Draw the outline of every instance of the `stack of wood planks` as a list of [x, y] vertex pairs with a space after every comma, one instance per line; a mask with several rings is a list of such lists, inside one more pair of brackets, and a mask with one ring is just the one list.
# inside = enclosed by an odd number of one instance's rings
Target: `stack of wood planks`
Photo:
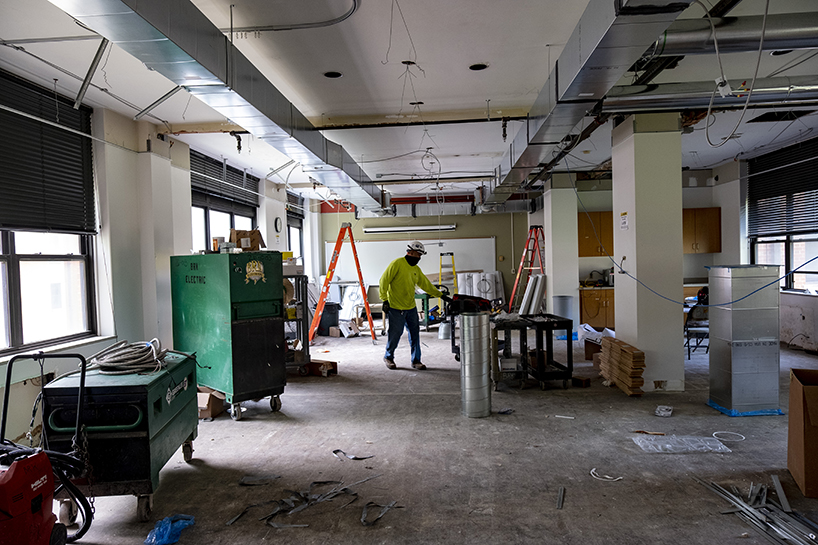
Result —
[[645, 366], [645, 356], [643, 352], [632, 346], [620, 340], [610, 337], [603, 337], [602, 342], [602, 350], [600, 358], [600, 370], [603, 378], [615, 384], [623, 391], [630, 396], [639, 396], [643, 394], [641, 387], [645, 384], [642, 376]]

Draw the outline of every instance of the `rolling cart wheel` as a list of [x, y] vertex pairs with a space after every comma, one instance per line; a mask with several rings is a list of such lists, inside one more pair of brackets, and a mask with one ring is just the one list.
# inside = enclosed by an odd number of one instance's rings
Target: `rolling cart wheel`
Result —
[[459, 354], [455, 354], [454, 359], [455, 357], [455, 360], [459, 362], [460, 360], [460, 356]]
[[190, 462], [193, 458], [193, 451], [194, 453], [193, 445], [191, 441], [187, 441], [182, 445], [183, 457], [185, 462]]
[[59, 515], [58, 519], [60, 523], [68, 527], [72, 526], [76, 523], [78, 514], [78, 508], [73, 499], [60, 499]]
[[145, 522], [149, 521], [152, 513], [153, 501], [153, 494], [147, 495], [137, 495], [137, 517], [140, 522]]
[[231, 418], [235, 421], [240, 421], [241, 419], [241, 407], [240, 403], [234, 403], [232, 404], [231, 405], [230, 412]]
[[282, 405], [282, 403], [279, 396], [275, 395], [277, 396], [271, 396], [270, 401], [270, 407], [272, 412], [277, 412], [281, 409]]
[[309, 375], [309, 369], [305, 366], [299, 366], [298, 369], [298, 374], [301, 376], [305, 376]]

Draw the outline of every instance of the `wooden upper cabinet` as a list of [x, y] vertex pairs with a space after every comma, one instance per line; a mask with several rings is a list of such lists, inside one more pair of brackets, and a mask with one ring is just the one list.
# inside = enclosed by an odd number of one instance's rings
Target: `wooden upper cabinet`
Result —
[[716, 253], [721, 252], [721, 223], [720, 218], [721, 212], [720, 208], [696, 208], [683, 210], [683, 243], [684, 253]]
[[591, 212], [587, 214], [584, 212], [578, 213], [578, 253], [579, 257], [586, 257], [605, 256], [607, 254], [613, 255], [613, 214], [610, 210], [605, 212]]

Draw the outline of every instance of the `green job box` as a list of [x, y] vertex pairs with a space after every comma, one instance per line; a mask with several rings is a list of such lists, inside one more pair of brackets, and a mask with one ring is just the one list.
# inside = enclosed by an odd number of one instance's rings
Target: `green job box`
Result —
[[240, 418], [239, 402], [271, 396], [271, 406], [275, 411], [280, 405], [279, 397], [286, 383], [282, 260], [280, 252], [243, 252], [236, 253], [202, 254], [171, 257], [171, 276], [174, 349], [195, 354], [199, 365], [197, 372], [198, 384], [226, 394], [227, 401], [233, 405], [233, 419]]

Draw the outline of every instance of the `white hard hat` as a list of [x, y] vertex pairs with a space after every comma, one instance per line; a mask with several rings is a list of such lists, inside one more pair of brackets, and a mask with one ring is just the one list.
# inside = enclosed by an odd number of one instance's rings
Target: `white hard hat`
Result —
[[417, 241], [412, 241], [408, 246], [407, 251], [415, 251], [421, 254], [421, 255], [425, 255], [426, 253], [424, 245], [421, 242]]

